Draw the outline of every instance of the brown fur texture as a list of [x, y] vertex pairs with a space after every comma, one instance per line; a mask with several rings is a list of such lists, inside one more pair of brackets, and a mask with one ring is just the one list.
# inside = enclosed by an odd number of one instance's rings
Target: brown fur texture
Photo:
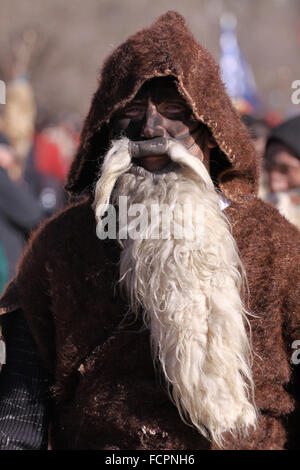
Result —
[[[197, 43], [185, 24], [183, 17], [175, 12], [169, 12], [160, 17], [152, 26], [137, 33], [117, 48], [104, 64], [98, 89], [94, 96], [82, 133], [78, 153], [70, 170], [66, 189], [74, 194], [93, 191], [94, 184], [99, 170], [99, 158], [109, 146], [107, 125], [113, 113], [132, 99], [146, 80], [161, 76], [174, 76], [178, 81], [178, 89], [191, 107], [196, 117], [210, 129], [219, 147], [219, 152], [229, 164], [217, 169], [217, 180], [224, 195], [231, 200], [242, 200], [257, 194], [258, 166], [256, 154], [245, 128], [225, 91], [225, 87], [221, 81], [218, 66], [209, 52]], [[222, 160], [219, 154], [215, 159]]]
[[[17, 306], [23, 309], [39, 351], [53, 379], [52, 393], [55, 405], [53, 449], [144, 449], [159, 450], [168, 449], [187, 450], [216, 448], [195, 430], [183, 423], [156, 376], [151, 357], [148, 330], [140, 330], [142, 323], [123, 320], [128, 306], [115, 287], [118, 275], [119, 248], [115, 241], [100, 241], [96, 236], [95, 216], [91, 207], [94, 182], [100, 165], [102, 152], [108, 144], [107, 122], [114, 110], [130, 99], [146, 79], [159, 75], [174, 74], [179, 82], [179, 90], [193, 107], [196, 116], [208, 124], [221, 149], [217, 155], [220, 161], [218, 179], [220, 187], [232, 203], [226, 210], [247, 273], [249, 294], [245, 300], [246, 306], [255, 316], [250, 317], [254, 355], [253, 373], [256, 403], [260, 411], [259, 427], [246, 439], [233, 441], [228, 436], [227, 449], [280, 449], [295, 446], [297, 422], [295, 407], [295, 382], [290, 360], [293, 353], [292, 342], [300, 338], [299, 289], [300, 282], [299, 261], [299, 233], [274, 208], [255, 197], [257, 182], [257, 162], [249, 137], [225, 93], [219, 77], [217, 67], [210, 55], [194, 41], [180, 14], [169, 12], [148, 29], [137, 33], [115, 51], [105, 64], [100, 88], [96, 94], [82, 134], [80, 148], [69, 175], [68, 189], [74, 194], [91, 193], [86, 198], [66, 209], [46, 223], [33, 235], [20, 262], [17, 277], [8, 288], [0, 303], [0, 313], [6, 313]], [[225, 154], [229, 164], [222, 167]]]

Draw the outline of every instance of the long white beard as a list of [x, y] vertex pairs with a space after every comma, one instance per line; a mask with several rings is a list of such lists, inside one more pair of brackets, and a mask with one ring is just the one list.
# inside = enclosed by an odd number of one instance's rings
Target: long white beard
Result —
[[[244, 271], [228, 221], [219, 206], [219, 198], [209, 174], [200, 160], [188, 153], [182, 145], [171, 142], [169, 148], [170, 158], [181, 165], [176, 170], [158, 174], [153, 174], [131, 165], [127, 140], [122, 140], [115, 143], [105, 159], [102, 175], [97, 183], [94, 206], [97, 220], [101, 219], [111, 195], [113, 181], [117, 181], [112, 197], [112, 202], [117, 202], [119, 196], [128, 196], [129, 204], [142, 203], [149, 209], [154, 204], [174, 206], [189, 204], [196, 209], [202, 208], [202, 228], [200, 237], [193, 217], [188, 229], [188, 238], [176, 239], [172, 234], [166, 239], [152, 239], [149, 235], [149, 228], [136, 240], [130, 238], [121, 241], [123, 247], [120, 263], [120, 283], [125, 289], [133, 311], [137, 313], [143, 311], [144, 322], [150, 331], [153, 357], [160, 365], [167, 383], [170, 396], [176, 405], [182, 419], [196, 427], [200, 433], [222, 446], [224, 432], [231, 432], [234, 436], [247, 433], [250, 427], [255, 427], [257, 415], [253, 399], [253, 382], [251, 372], [251, 349], [245, 327], [248, 322], [241, 298]], [[156, 221], [161, 225], [161, 218]]]

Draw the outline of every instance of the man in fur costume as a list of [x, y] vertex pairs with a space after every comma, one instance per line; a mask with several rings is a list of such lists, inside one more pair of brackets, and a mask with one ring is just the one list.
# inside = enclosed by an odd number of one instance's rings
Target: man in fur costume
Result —
[[[196, 42], [179, 14], [169, 11], [147, 29], [140, 31], [116, 49], [104, 64], [99, 85], [82, 131], [80, 146], [69, 173], [66, 189], [79, 200], [47, 222], [33, 235], [20, 263], [16, 278], [9, 285], [1, 301], [1, 312], [7, 320], [24, 315], [35, 344], [38, 358], [47, 372], [52, 405], [52, 445], [54, 449], [152, 449], [282, 449], [295, 446], [297, 407], [294, 357], [295, 346], [300, 338], [299, 291], [299, 233], [273, 208], [257, 198], [258, 162], [247, 131], [225, 92], [217, 66], [209, 53]], [[44, 377], [35, 369], [35, 381], [27, 380], [28, 393], [34, 394], [36, 411], [46, 421], [48, 411], [45, 398], [36, 391], [36, 382], [43, 391]], [[9, 352], [3, 371], [7, 380], [11, 370]]]

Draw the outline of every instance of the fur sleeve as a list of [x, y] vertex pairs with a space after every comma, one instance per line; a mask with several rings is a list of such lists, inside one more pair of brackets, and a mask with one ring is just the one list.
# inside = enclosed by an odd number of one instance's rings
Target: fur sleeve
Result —
[[[300, 271], [299, 248], [299, 243], [298, 248], [290, 259], [291, 261], [291, 268], [286, 281], [286, 291], [283, 300], [283, 328], [286, 345], [292, 356], [296, 348], [300, 350]], [[292, 364], [296, 361], [291, 360]], [[298, 357], [300, 358], [300, 351]]]
[[290, 436], [291, 446], [292, 449], [297, 449], [300, 441], [300, 274], [299, 251], [299, 244], [298, 249], [295, 253], [293, 267], [287, 279], [287, 290], [283, 304], [283, 333], [286, 345], [288, 355], [292, 369], [292, 374], [291, 381], [289, 385], [290, 391], [295, 399], [295, 411], [289, 419]]

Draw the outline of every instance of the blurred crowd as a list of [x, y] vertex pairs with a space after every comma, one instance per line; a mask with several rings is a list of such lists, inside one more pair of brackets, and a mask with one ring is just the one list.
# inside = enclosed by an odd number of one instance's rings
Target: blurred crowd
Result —
[[276, 122], [266, 116], [265, 118], [244, 114], [242, 118], [248, 129], [259, 158], [261, 171], [260, 174], [259, 197], [275, 206], [283, 216], [300, 230], [300, 115], [287, 118], [283, 118]]
[[0, 294], [9, 279], [15, 274], [17, 264], [27, 239], [32, 231], [45, 219], [64, 207], [67, 201], [64, 189], [64, 181], [77, 146], [80, 127], [80, 123], [73, 115], [64, 115], [55, 120], [49, 118], [45, 112], [37, 109], [32, 88], [26, 77], [20, 77], [7, 85], [6, 104], [1, 107], [0, 112]]
[[[44, 112], [37, 111], [33, 91], [25, 76], [12, 81], [7, 88], [6, 104], [2, 106], [0, 117], [0, 294], [10, 277], [15, 274], [16, 266], [30, 232], [34, 229], [45, 219], [64, 207], [67, 201], [64, 189], [64, 181], [77, 146], [81, 123], [72, 115], [61, 116], [55, 120], [50, 120]], [[249, 131], [261, 163], [261, 171], [259, 197], [272, 204], [293, 224], [300, 229], [300, 115], [289, 119], [273, 120], [270, 116], [260, 117], [250, 114], [242, 114], [242, 118]]]

